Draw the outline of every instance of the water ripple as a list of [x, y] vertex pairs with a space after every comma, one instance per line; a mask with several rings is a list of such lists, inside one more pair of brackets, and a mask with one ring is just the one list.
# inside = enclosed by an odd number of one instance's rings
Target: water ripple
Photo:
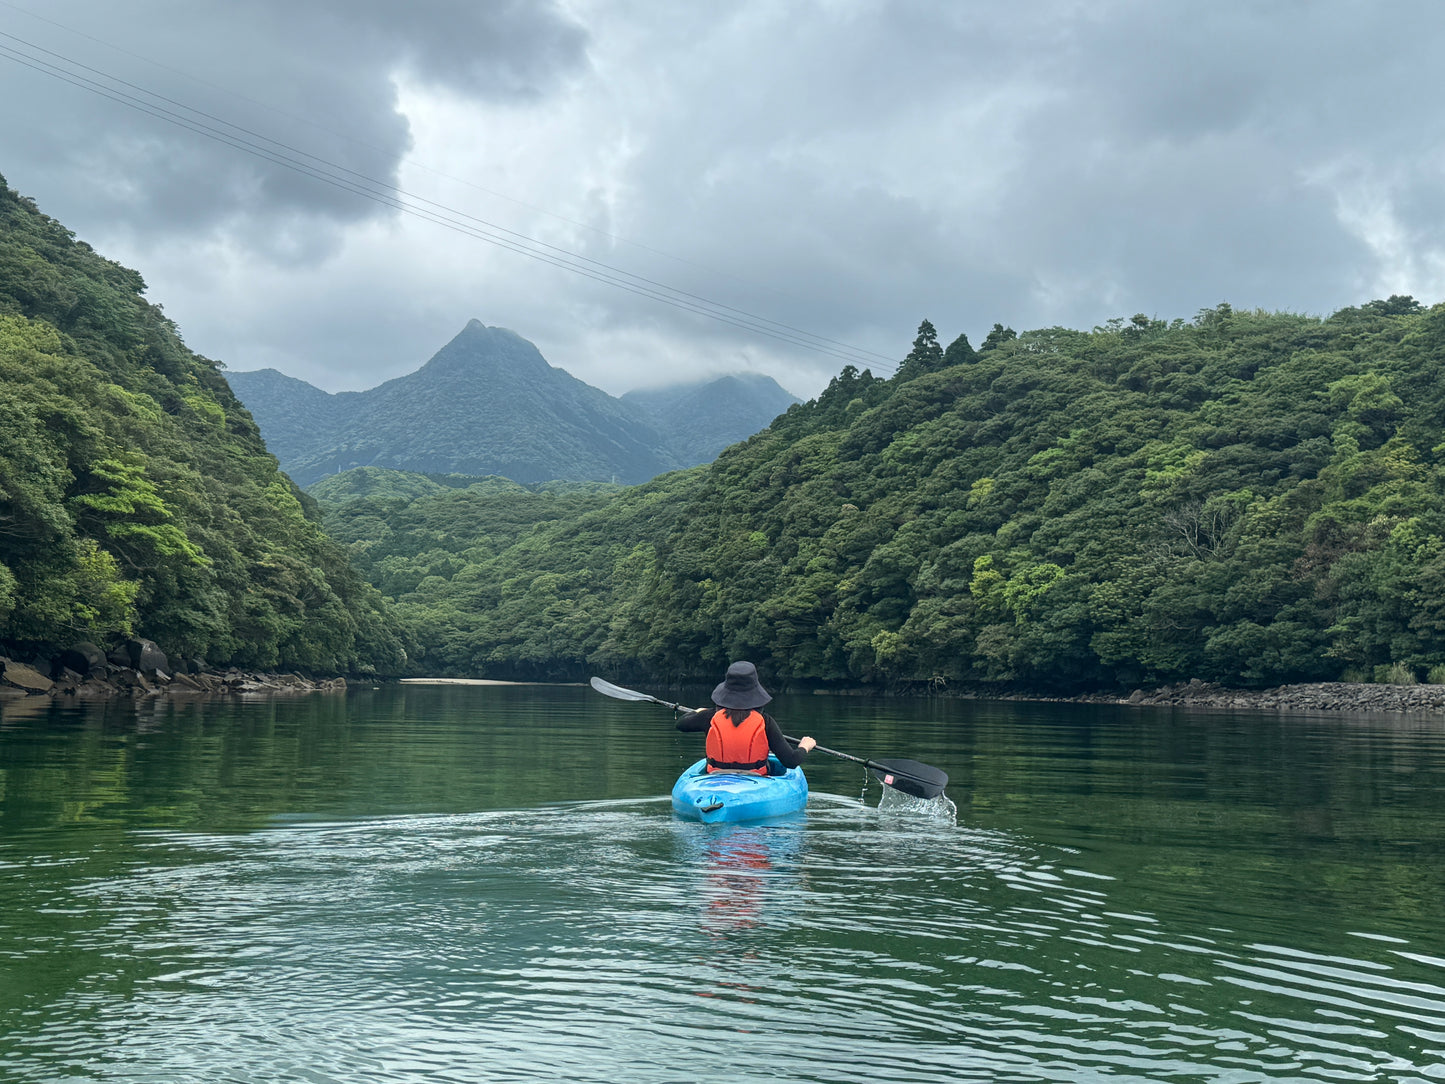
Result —
[[[766, 1080], [1217, 1081], [1444, 1079], [1445, 996], [1440, 956], [1395, 939], [1357, 941], [1372, 950], [1353, 957], [1189, 927], [1119, 898], [1116, 881], [1083, 868], [1079, 855], [1041, 850], [1006, 834], [915, 821], [840, 801], [784, 825], [723, 828], [677, 823], [660, 803], [597, 803], [524, 811], [342, 822], [290, 822], [249, 834], [135, 833], [135, 862], [76, 880], [62, 856], [5, 857], [0, 878], [27, 878], [33, 901], [49, 922], [7, 913], [4, 961], [46, 956], [67, 962], [44, 989], [0, 994], [0, 1079], [127, 1081], [506, 1081], [548, 1076], [584, 1081]], [[723, 1036], [730, 1061], [710, 1074], [704, 1067]]]

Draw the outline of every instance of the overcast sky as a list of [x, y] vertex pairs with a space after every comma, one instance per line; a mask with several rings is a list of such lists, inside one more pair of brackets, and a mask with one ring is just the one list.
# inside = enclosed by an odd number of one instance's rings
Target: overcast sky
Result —
[[[140, 271], [192, 349], [237, 370], [273, 367], [331, 391], [366, 388], [417, 368], [474, 317], [535, 341], [551, 363], [612, 393], [731, 371], [763, 371], [800, 396], [813, 397], [851, 356], [900, 359], [926, 316], [946, 343], [962, 331], [977, 345], [992, 325], [1088, 327], [1139, 312], [1170, 320], [1218, 304], [1319, 314], [1398, 292], [1431, 304], [1445, 299], [1445, 11], [1439, 0], [1290, 0], [1195, 3], [1137, 0], [666, 3], [661, 0], [126, 0], [0, 0], [0, 175], [104, 254]], [[96, 85], [226, 135], [243, 150], [95, 93]], [[588, 271], [585, 276], [477, 237], [500, 228], [514, 245]], [[254, 151], [336, 178], [329, 184]], [[32, 65], [65, 69], [67, 83]]]

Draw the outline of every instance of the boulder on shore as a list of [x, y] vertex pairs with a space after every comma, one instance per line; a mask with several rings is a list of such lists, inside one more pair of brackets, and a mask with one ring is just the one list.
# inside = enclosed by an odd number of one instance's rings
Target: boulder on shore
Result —
[[28, 693], [41, 693], [49, 691], [53, 685], [51, 678], [32, 667], [11, 660], [0, 658], [0, 677], [5, 683], [24, 690]]
[[130, 638], [120, 647], [128, 659], [128, 664], [131, 668], [144, 673], [169, 670], [169, 664], [166, 654], [152, 641], [142, 638]]
[[112, 697], [150, 698], [165, 695], [269, 695], [346, 690], [345, 678], [311, 678], [295, 673], [286, 674], [245, 672], [230, 667], [224, 672], [207, 671], [193, 661], [176, 659], [181, 665], [175, 674], [168, 673], [167, 656], [153, 641], [134, 637], [107, 653], [91, 642], [78, 642], [51, 659], [39, 659], [32, 666], [0, 655], [0, 700], [47, 695], [54, 698], [101, 699]]
[[86, 677], [98, 671], [103, 673], [108, 660], [106, 655], [96, 644], [86, 641], [80, 641], [61, 652], [56, 661], [56, 669], [61, 670], [69, 670]]

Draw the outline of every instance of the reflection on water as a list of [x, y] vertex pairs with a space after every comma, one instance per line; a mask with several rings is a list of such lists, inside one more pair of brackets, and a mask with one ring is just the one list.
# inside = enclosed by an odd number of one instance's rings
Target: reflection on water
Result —
[[1439, 929], [1441, 812], [1426, 785], [1439, 781], [1445, 750], [1434, 729], [1170, 716], [1108, 715], [884, 702], [841, 706], [800, 700], [780, 706], [834, 744], [880, 753], [907, 752], [949, 771], [952, 802], [914, 809], [844, 768], [808, 767], [814, 790], [806, 815], [761, 825], [686, 824], [671, 817], [666, 792], [696, 749], [631, 714], [597, 716], [582, 692], [469, 690], [434, 699], [391, 693], [243, 710], [158, 712], [142, 724], [115, 711], [3, 720], [0, 757], [0, 1080], [35, 1081], [679, 1081], [1428, 1081], [1445, 1079], [1445, 940]]
[[776, 922], [778, 909], [794, 894], [798, 873], [794, 865], [801, 840], [799, 827], [738, 824], [711, 831], [696, 859], [696, 867], [704, 873], [700, 894], [703, 909], [698, 921], [703, 932], [720, 938], [732, 932], [754, 929], [765, 920], [765, 906], [773, 911], [766, 919]]

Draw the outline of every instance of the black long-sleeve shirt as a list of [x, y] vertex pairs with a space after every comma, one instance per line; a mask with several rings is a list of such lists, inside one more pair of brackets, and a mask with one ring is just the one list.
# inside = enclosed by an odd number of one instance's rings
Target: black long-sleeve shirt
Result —
[[[807, 757], [807, 752], [796, 748], [786, 741], [777, 722], [767, 712], [762, 712], [770, 751], [786, 768], [798, 767]], [[676, 722], [677, 730], [685, 732], [704, 732], [708, 730], [715, 712], [727, 710], [721, 708], [709, 707], [685, 714]]]

